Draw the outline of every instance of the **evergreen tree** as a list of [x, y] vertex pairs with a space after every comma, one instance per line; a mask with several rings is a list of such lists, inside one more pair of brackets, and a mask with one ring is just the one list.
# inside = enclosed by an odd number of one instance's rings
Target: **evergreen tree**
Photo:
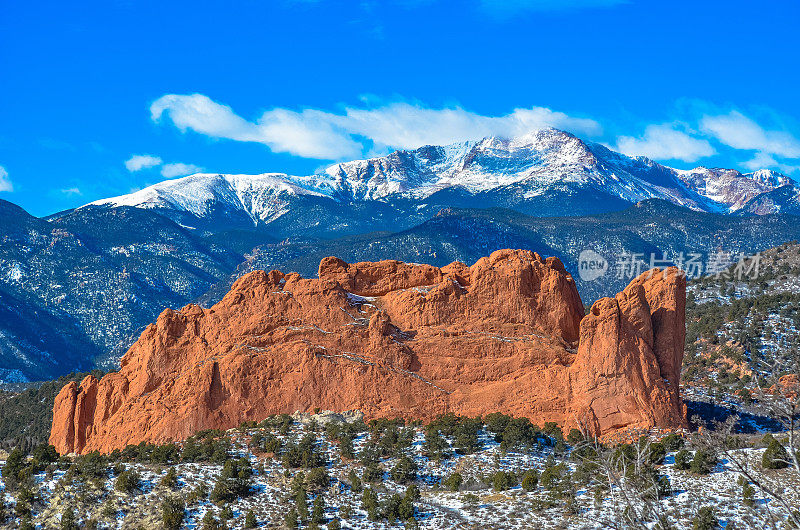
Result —
[[318, 494], [313, 501], [311, 517], [311, 522], [318, 524], [322, 524], [325, 520], [324, 511], [324, 499], [322, 495]]
[[370, 520], [375, 521], [379, 520], [379, 504], [377, 494], [370, 488], [365, 488], [362, 495], [362, 507], [367, 513]]
[[790, 458], [787, 450], [778, 440], [773, 437], [768, 435], [769, 437], [767, 448], [763, 454], [762, 459], [762, 466], [766, 469], [782, 469], [788, 467]]
[[244, 528], [252, 529], [257, 527], [257, 523], [256, 518], [254, 513], [251, 509], [247, 511], [245, 518]]
[[183, 500], [177, 495], [167, 497], [161, 504], [162, 512], [162, 523], [165, 530], [177, 530], [182, 526], [185, 516], [185, 505]]
[[68, 507], [63, 511], [60, 522], [60, 526], [61, 530], [79, 530], [79, 527], [73, 509]]

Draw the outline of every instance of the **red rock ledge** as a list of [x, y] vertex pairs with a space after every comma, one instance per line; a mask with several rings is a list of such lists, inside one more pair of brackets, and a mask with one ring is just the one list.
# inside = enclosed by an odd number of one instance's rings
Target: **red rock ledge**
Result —
[[166, 309], [122, 358], [120, 371], [66, 385], [56, 397], [50, 441], [60, 453], [106, 452], [132, 444], [183, 439], [201, 429], [234, 427], [246, 420], [260, 420], [271, 414], [319, 409], [363, 411], [366, 417], [399, 417], [428, 419], [445, 412], [474, 416], [497, 411], [530, 418], [534, 423], [556, 422], [568, 429], [580, 423], [600, 435], [628, 428], [673, 428], [685, 425], [685, 411], [678, 389], [684, 342], [685, 281], [674, 268], [642, 275], [615, 297], [598, 300], [586, 316], [573, 280], [559, 260], [522, 250], [499, 250], [469, 266], [456, 262], [442, 268], [391, 261], [349, 264], [332, 257], [321, 260], [318, 279], [304, 279], [297, 274], [257, 271], [241, 277], [221, 301], [208, 310], [191, 304], [178, 311]]

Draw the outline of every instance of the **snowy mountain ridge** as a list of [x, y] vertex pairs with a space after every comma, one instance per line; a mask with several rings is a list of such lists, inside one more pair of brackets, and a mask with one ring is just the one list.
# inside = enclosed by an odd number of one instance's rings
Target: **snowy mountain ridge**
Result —
[[[92, 202], [94, 206], [128, 206], [177, 210], [203, 218], [220, 211], [244, 213], [254, 224], [271, 222], [287, 212], [298, 197], [349, 203], [423, 201], [440, 192], [451, 191], [473, 197], [489, 198], [492, 205], [514, 207], [528, 213], [535, 209], [533, 204], [526, 208], [523, 203], [547, 198], [550, 202], [592, 200], [600, 202], [605, 196], [627, 204], [653, 198], [664, 199], [678, 205], [706, 212], [735, 213], [756, 197], [782, 186], [796, 187], [792, 179], [773, 171], [764, 169], [746, 174], [730, 169], [700, 167], [690, 170], [673, 169], [643, 157], [629, 157], [599, 144], [587, 143], [568, 133], [554, 129], [544, 129], [514, 138], [493, 137], [443, 146], [424, 146], [414, 150], [400, 150], [381, 157], [335, 164], [317, 174], [302, 177], [275, 172], [255, 175], [233, 175], [202, 173], [159, 183], [130, 194]], [[773, 211], [762, 206], [756, 213], [774, 213], [782, 209], [776, 204]], [[564, 210], [569, 216], [569, 205], [564, 203]]]

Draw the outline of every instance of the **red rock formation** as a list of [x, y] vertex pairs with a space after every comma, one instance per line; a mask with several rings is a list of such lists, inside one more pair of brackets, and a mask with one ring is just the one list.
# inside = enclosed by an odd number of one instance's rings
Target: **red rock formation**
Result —
[[165, 310], [123, 357], [119, 372], [66, 385], [56, 398], [50, 442], [62, 453], [112, 450], [145, 440], [155, 442], [185, 438], [200, 429], [233, 427], [245, 420], [262, 420], [266, 415], [317, 408], [336, 410], [362, 409], [367, 418], [400, 416], [427, 419], [445, 411], [472, 416], [497, 411], [530, 417], [537, 424], [553, 420], [569, 428], [581, 423], [601, 434], [627, 427], [683, 426], [685, 413], [677, 388], [683, 351], [685, 282], [672, 268], [669, 275], [640, 276], [615, 298], [598, 300], [587, 317], [573, 281], [557, 258], [543, 259], [529, 251], [501, 250], [469, 267], [457, 262], [442, 268], [391, 261], [349, 264], [333, 257], [321, 261], [318, 279], [304, 279], [296, 274], [257, 271], [240, 278], [223, 300], [208, 310], [191, 304], [178, 311]]

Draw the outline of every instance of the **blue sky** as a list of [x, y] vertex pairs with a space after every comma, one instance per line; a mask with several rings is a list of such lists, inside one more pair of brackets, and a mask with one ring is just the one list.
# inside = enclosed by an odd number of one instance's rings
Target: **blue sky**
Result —
[[632, 154], [642, 154], [676, 167], [723, 166], [744, 170], [767, 166], [800, 178], [800, 58], [796, 34], [800, 19], [800, 2], [557, 0], [388, 0], [372, 2], [264, 0], [219, 2], [45, 2], [0, 0], [0, 198], [16, 202], [35, 215], [44, 215], [195, 171], [254, 173], [272, 171], [306, 175], [333, 162], [431, 143], [442, 143], [492, 134], [512, 135], [543, 126], [555, 126]]

